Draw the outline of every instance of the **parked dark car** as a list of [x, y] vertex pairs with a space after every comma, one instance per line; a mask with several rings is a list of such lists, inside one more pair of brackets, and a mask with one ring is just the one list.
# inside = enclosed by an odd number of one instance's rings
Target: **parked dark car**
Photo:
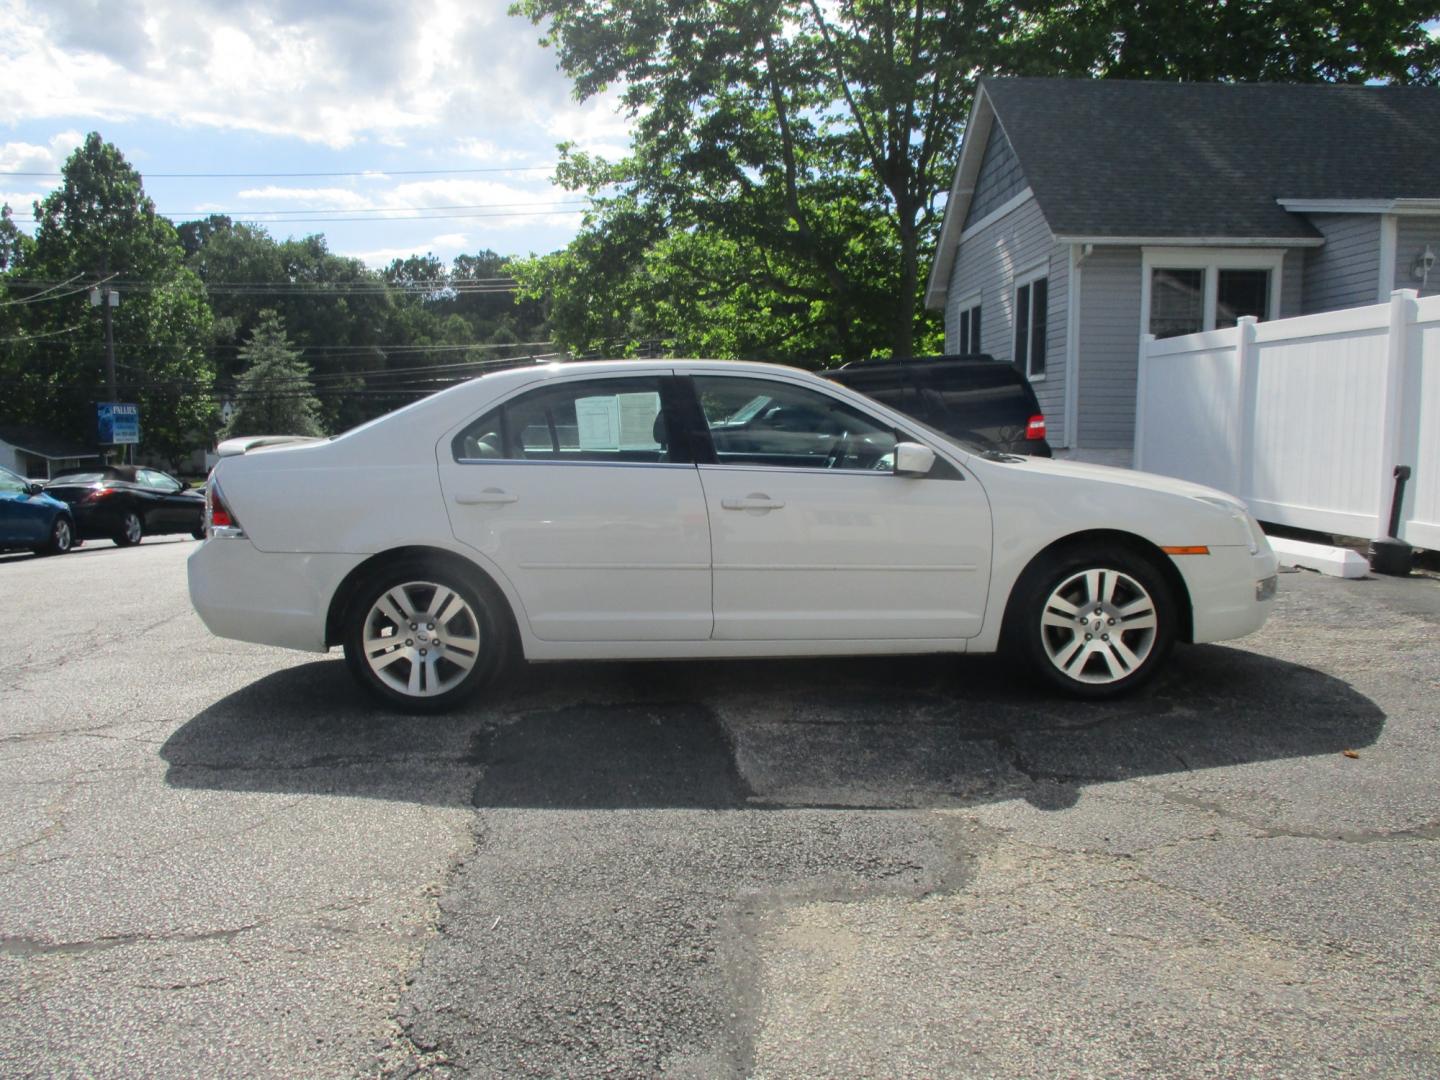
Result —
[[75, 543], [76, 530], [73, 517], [65, 503], [44, 493], [41, 483], [31, 481], [4, 467], [0, 467], [0, 549], [29, 548], [39, 553], [62, 554], [69, 551]]
[[139, 543], [143, 535], [189, 533], [199, 540], [204, 538], [204, 496], [168, 474], [151, 468], [121, 465], [62, 474], [45, 485], [47, 493], [69, 505], [80, 537], [113, 540], [119, 547]]
[[997, 361], [987, 353], [898, 359], [878, 359], [855, 362], [819, 374], [914, 417], [942, 433], [980, 449], [1047, 457], [1053, 456], [1046, 435], [1045, 419], [1029, 381], [1014, 367]]

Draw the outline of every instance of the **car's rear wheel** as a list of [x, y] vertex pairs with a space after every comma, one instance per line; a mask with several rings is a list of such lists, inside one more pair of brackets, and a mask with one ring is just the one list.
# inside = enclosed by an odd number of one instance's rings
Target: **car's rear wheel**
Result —
[[70, 521], [66, 516], [56, 516], [47, 543], [38, 549], [39, 553], [55, 555], [68, 553], [74, 546], [74, 531]]
[[1075, 696], [1098, 699], [1115, 696], [1133, 690], [1154, 676], [1175, 640], [1177, 608], [1169, 583], [1151, 560], [1132, 551], [1087, 547], [1074, 549], [1030, 569], [1019, 583], [1009, 625], [1011, 639], [1034, 669], [1051, 684]]
[[113, 538], [116, 546], [132, 546], [140, 543], [143, 536], [143, 526], [139, 515], [133, 511], [127, 511], [122, 517], [119, 528]]
[[385, 703], [411, 712], [440, 712], [453, 707], [491, 681], [502, 668], [508, 653], [508, 637], [498, 598], [448, 567], [422, 564], [398, 565], [368, 580], [354, 593], [346, 617], [343, 642], [347, 664], [360, 684]]

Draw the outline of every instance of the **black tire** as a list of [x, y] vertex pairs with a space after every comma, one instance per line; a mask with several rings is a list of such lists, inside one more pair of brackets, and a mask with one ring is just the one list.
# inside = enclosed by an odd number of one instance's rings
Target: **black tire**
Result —
[[[345, 656], [353, 677], [383, 704], [410, 713], [438, 713], [452, 709], [493, 681], [507, 666], [510, 653], [510, 633], [503, 600], [489, 584], [442, 564], [422, 560], [391, 564], [358, 586], [347, 607], [341, 634]], [[429, 622], [420, 617], [422, 609], [433, 613]], [[447, 600], [441, 590], [455, 594]]]
[[73, 524], [68, 516], [62, 514], [56, 516], [47, 542], [35, 550], [41, 555], [58, 555], [67, 553], [75, 547], [74, 529]]
[[1067, 549], [1037, 561], [1020, 576], [1007, 612], [1006, 643], [1050, 685], [1074, 697], [1103, 700], [1131, 692], [1153, 678], [1174, 644], [1179, 609], [1168, 581], [1157, 565], [1145, 555], [1125, 548], [1089, 545]]
[[122, 517], [120, 525], [113, 538], [115, 545], [123, 547], [139, 544], [143, 536], [143, 525], [141, 519], [135, 511], [126, 511]]
[[199, 529], [192, 530], [191, 534], [193, 539], [202, 541], [206, 539], [206, 531], [203, 527]]

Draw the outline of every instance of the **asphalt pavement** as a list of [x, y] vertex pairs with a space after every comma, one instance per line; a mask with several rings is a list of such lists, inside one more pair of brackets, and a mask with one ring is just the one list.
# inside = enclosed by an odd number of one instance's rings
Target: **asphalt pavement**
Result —
[[1181, 647], [1154, 688], [1124, 702], [1096, 705], [1057, 700], [994, 657], [532, 666], [454, 717], [392, 716], [366, 701], [338, 659], [213, 639], [189, 608], [183, 573], [193, 541], [150, 540], [130, 550], [95, 542], [64, 558], [0, 557], [0, 1074], [7, 1076], [537, 1076], [826, 1077], [1434, 1076], [1440, 1073], [1440, 731], [1440, 581], [1283, 576], [1277, 614], [1260, 634], [1225, 646]]

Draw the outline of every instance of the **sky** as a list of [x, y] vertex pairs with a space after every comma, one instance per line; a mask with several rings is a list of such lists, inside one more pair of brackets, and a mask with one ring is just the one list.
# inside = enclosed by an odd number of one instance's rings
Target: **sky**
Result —
[[444, 260], [486, 249], [510, 256], [550, 252], [566, 245], [580, 225], [581, 199], [549, 183], [560, 141], [612, 159], [626, 153], [629, 125], [609, 95], [580, 105], [532, 23], [507, 14], [504, 0], [0, 0], [0, 202], [10, 203], [20, 227], [29, 228], [33, 202], [58, 185], [61, 164], [91, 130], [117, 146], [139, 172], [159, 212], [178, 222], [216, 213], [262, 223], [276, 239], [324, 232], [332, 250], [380, 268], [397, 257], [430, 252]]

